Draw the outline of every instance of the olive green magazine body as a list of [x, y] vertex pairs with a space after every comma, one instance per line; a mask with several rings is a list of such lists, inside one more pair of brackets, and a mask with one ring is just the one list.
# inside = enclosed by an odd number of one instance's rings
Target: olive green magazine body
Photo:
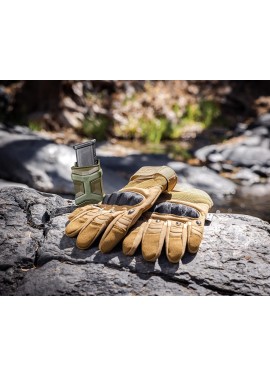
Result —
[[75, 197], [75, 201], [76, 205], [81, 206], [85, 204], [93, 204], [98, 203], [102, 201], [104, 196], [102, 180], [102, 170], [100, 166], [100, 160], [98, 163], [92, 166], [80, 167], [74, 166], [70, 169], [72, 170], [71, 177], [74, 184]]

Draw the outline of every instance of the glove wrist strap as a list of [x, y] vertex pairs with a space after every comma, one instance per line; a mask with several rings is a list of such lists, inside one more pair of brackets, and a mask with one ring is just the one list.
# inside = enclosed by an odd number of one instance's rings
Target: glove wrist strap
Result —
[[150, 179], [155, 179], [155, 177], [160, 176], [161, 176], [166, 179], [167, 184], [165, 188], [165, 190], [170, 191], [172, 190], [177, 182], [177, 177], [174, 171], [170, 167], [164, 166], [159, 167], [151, 166], [147, 166], [139, 169], [130, 179], [130, 181], [138, 181]]

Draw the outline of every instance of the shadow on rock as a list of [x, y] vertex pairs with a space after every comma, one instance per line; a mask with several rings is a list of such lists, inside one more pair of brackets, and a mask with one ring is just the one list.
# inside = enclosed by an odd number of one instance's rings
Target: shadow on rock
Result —
[[76, 238], [71, 238], [67, 236], [64, 233], [62, 237], [60, 240], [59, 245], [59, 249], [62, 250], [68, 249], [73, 247], [74, 245], [75, 247], [76, 242]]
[[159, 264], [160, 270], [163, 273], [167, 272], [166, 273], [166, 275], [169, 271], [170, 275], [172, 275], [178, 270], [180, 266], [180, 262], [176, 263], [171, 263], [167, 258], [165, 253], [163, 252], [159, 258], [157, 262], [158, 266]]
[[187, 251], [186, 251], [181, 261], [182, 261], [182, 264], [188, 264], [190, 263], [196, 258], [197, 254], [198, 253], [193, 254]]
[[75, 244], [71, 252], [70, 257], [75, 260], [80, 260], [89, 258], [94, 256], [97, 251], [97, 248], [93, 248], [85, 250], [82, 250], [78, 248], [77, 247]]

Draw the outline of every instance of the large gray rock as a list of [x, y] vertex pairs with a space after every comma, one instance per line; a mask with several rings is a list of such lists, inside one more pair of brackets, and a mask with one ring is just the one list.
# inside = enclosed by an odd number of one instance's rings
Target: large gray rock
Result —
[[222, 150], [221, 153], [223, 156], [224, 160], [228, 160], [232, 162], [236, 166], [251, 167], [255, 165], [264, 166], [270, 166], [270, 150], [263, 148], [260, 146], [253, 146], [253, 147], [245, 145], [240, 144], [232, 147], [227, 147]]
[[[194, 295], [197, 293], [191, 291], [184, 286], [180, 286], [175, 282], [166, 281], [162, 277], [153, 275], [139, 277], [134, 273], [126, 271], [119, 271], [115, 268], [110, 268], [100, 264], [76, 264], [60, 263], [56, 260], [52, 260], [41, 268], [30, 271], [25, 277], [24, 282], [17, 288], [16, 295], [111, 295]], [[202, 292], [208, 292], [202, 288]]]
[[[233, 137], [224, 143], [206, 146], [196, 151], [195, 155], [201, 162], [205, 163], [212, 169], [216, 170], [216, 167], [215, 163], [219, 163], [219, 165], [224, 172], [228, 171], [225, 167], [229, 164], [233, 166], [236, 172], [239, 167], [250, 168], [263, 178], [266, 177], [270, 177], [270, 170], [268, 170], [270, 166], [270, 114], [264, 114], [249, 126], [245, 125], [238, 125], [233, 135], [238, 137]], [[251, 186], [254, 182], [254, 175], [253, 179], [243, 180]]]
[[233, 144], [215, 145], [208, 147], [204, 147], [195, 152], [195, 156], [203, 162], [210, 162], [208, 163], [216, 162], [227, 163], [228, 160], [231, 163], [236, 167], [240, 166], [247, 167], [251, 167], [255, 165], [262, 166], [270, 166], [270, 151], [268, 147], [259, 146], [255, 145], [249, 145], [249, 140], [251, 144], [252, 138], [248, 138]]
[[267, 113], [262, 115], [257, 119], [256, 123], [261, 126], [264, 126], [270, 128], [270, 113]]
[[134, 257], [125, 257], [121, 251], [121, 245], [111, 253], [103, 254], [99, 252], [97, 245], [86, 251], [77, 250], [75, 240], [64, 236], [64, 228], [67, 221], [67, 213], [73, 210], [74, 203], [52, 194], [40, 193], [34, 189], [17, 188], [3, 188], [0, 192], [0, 291], [1, 295], [270, 295], [270, 225], [257, 218], [241, 215], [215, 215], [211, 224], [205, 227], [205, 235], [199, 251], [197, 255], [186, 254], [180, 263], [175, 265], [169, 263], [163, 255], [156, 263], [146, 263], [138, 252]]
[[1, 179], [0, 180], [0, 189], [4, 187], [15, 186], [19, 187], [23, 187], [27, 188], [28, 186], [22, 183], [8, 181]]
[[199, 167], [191, 166], [187, 164], [180, 162], [169, 162], [168, 166], [175, 170], [179, 178], [179, 182], [183, 182], [200, 189], [204, 190], [209, 193], [209, 194], [219, 198], [227, 195], [231, 195], [235, 194], [236, 190], [236, 184], [229, 180], [219, 175], [215, 172], [211, 170], [207, 167]]
[[71, 147], [56, 144], [52, 140], [44, 138], [24, 127], [18, 126], [10, 128], [0, 125], [0, 178], [10, 181], [22, 183], [39, 190], [56, 193], [68, 194], [72, 194], [74, 190], [70, 175], [70, 168], [74, 163], [74, 152]]

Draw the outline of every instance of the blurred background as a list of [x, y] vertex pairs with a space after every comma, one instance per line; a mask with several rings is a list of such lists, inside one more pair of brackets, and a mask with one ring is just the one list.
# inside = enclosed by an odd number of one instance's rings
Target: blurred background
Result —
[[97, 139], [97, 154], [100, 158], [104, 174], [105, 192], [112, 192], [124, 186], [131, 174], [143, 165], [170, 165], [177, 173], [180, 181], [206, 191], [213, 197], [215, 205], [213, 211], [250, 214], [270, 222], [270, 81], [197, 81], [187, 80], [165, 81], [116, 81], [112, 80], [90, 81], [0, 81], [0, 188], [14, 184], [73, 198], [73, 187], [70, 177], [70, 167], [74, 164], [75, 154], [72, 145], [93, 138]]

